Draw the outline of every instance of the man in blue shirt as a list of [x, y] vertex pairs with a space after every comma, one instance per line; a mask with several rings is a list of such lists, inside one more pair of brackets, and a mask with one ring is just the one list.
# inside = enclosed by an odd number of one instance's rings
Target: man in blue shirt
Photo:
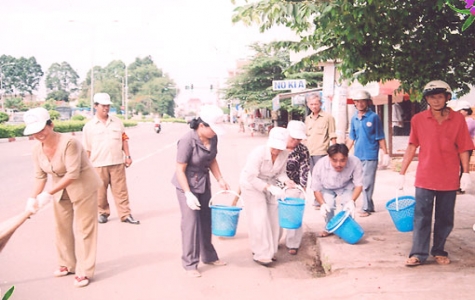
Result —
[[352, 118], [349, 133], [349, 140], [347, 143], [349, 150], [354, 144], [354, 155], [359, 158], [363, 166], [363, 205], [360, 217], [368, 217], [374, 210], [374, 203], [372, 199], [379, 156], [380, 147], [384, 153], [382, 166], [388, 166], [390, 161], [386, 144], [384, 131], [380, 117], [369, 108], [372, 103], [371, 96], [366, 90], [357, 90], [352, 97], [357, 111]]

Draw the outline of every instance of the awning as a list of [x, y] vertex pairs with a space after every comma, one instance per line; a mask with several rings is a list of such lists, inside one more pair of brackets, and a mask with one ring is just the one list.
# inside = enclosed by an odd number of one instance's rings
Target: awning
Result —
[[[399, 92], [395, 94], [394, 91], [398, 89], [401, 83], [397, 80], [391, 80], [383, 83], [379, 82], [371, 82], [364, 86], [360, 83], [356, 81], [350, 85], [348, 95], [351, 95], [354, 91], [363, 89], [367, 91], [371, 94], [374, 105], [382, 105], [388, 103], [388, 96], [392, 94], [392, 102], [394, 103], [409, 100], [409, 95], [404, 93]], [[353, 104], [353, 100], [350, 98], [348, 98], [347, 104]]]

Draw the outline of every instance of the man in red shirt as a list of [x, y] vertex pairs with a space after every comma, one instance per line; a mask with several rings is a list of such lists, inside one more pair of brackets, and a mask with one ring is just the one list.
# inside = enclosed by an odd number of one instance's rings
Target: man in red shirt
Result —
[[[404, 183], [404, 175], [418, 148], [419, 152], [415, 183], [416, 190], [415, 195], [416, 199], [414, 221], [413, 244], [406, 266], [416, 266], [428, 260], [429, 252], [433, 210], [435, 206], [435, 217], [433, 243], [430, 253], [438, 264], [445, 265], [451, 263], [447, 253], [444, 249], [446, 240], [453, 228], [454, 220], [454, 209], [457, 189], [466, 188], [471, 182], [469, 171], [469, 160], [468, 151], [473, 149], [474, 145], [469, 136], [467, 126], [463, 116], [447, 107], [447, 101], [451, 99], [451, 89], [448, 84], [439, 80], [428, 82], [424, 89], [423, 96], [430, 108], [415, 115], [411, 121], [411, 129], [408, 146], [405, 153], [401, 168], [398, 187], [402, 190]], [[461, 180], [459, 182], [459, 170], [460, 162], [462, 162], [463, 172]]]

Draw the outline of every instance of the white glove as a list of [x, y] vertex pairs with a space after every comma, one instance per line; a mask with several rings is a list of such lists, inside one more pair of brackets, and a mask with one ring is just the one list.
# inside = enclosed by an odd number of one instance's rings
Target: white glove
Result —
[[193, 210], [200, 210], [200, 206], [201, 206], [198, 200], [195, 195], [191, 192], [185, 192], [186, 202], [189, 208]]
[[460, 181], [460, 190], [465, 191], [471, 184], [471, 178], [469, 173], [463, 173], [461, 178]]
[[397, 189], [402, 190], [404, 186], [405, 179], [405, 175], [402, 175], [400, 174], [397, 181]]
[[389, 154], [384, 154], [382, 161], [382, 164], [380, 164], [384, 167], [388, 167], [390, 163], [390, 158]]
[[355, 211], [356, 207], [355, 205], [355, 201], [351, 200], [350, 200], [344, 205], [343, 210], [348, 211], [354, 220], [355, 217]]
[[284, 190], [274, 185], [270, 185], [267, 190], [273, 195], [277, 197], [279, 199], [284, 198], [285, 194]]
[[53, 196], [47, 192], [44, 191], [38, 195], [36, 199], [38, 200], [38, 205], [40, 209], [43, 208], [51, 202], [53, 201]]
[[32, 212], [30, 213], [34, 214], [38, 211], [39, 207], [38, 206], [38, 202], [36, 198], [31, 198], [31, 197], [27, 199], [26, 208], [25, 206], [25, 211]]
[[331, 211], [330, 207], [325, 203], [323, 203], [322, 205], [321, 203], [320, 209], [320, 213], [322, 217], [326, 218], [327, 214]]

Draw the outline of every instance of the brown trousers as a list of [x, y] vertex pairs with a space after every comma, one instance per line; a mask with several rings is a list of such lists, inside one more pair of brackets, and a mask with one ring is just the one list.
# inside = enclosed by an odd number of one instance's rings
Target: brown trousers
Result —
[[129, 200], [128, 191], [126, 183], [126, 173], [124, 164], [115, 165], [100, 167], [95, 167], [96, 170], [103, 183], [98, 190], [98, 211], [99, 215], [103, 215], [110, 216], [110, 208], [107, 197], [107, 189], [110, 184], [112, 194], [115, 202], [118, 215], [121, 221], [125, 220], [131, 213], [129, 205]]
[[97, 242], [97, 194], [92, 192], [89, 196], [72, 203], [66, 190], [65, 190], [60, 201], [53, 201], [54, 213], [56, 224], [55, 223], [56, 239], [56, 246], [59, 266], [66, 266], [70, 272], [75, 272], [77, 276], [87, 276], [89, 279], [93, 277], [95, 269]]

